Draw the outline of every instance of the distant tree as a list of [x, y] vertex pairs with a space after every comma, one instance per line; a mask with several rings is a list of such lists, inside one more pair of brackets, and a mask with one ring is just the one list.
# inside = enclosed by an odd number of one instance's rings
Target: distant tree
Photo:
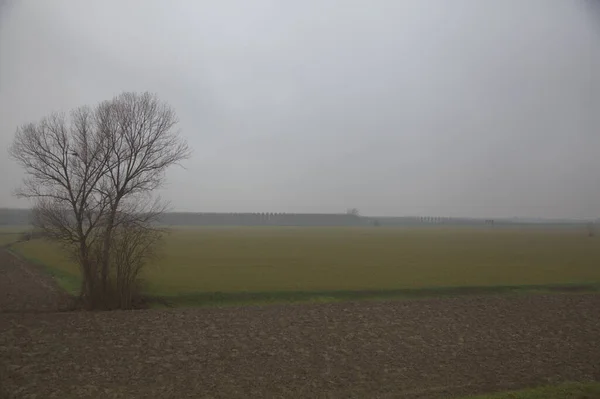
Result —
[[347, 209], [346, 214], [356, 216], [360, 216], [360, 213], [358, 209], [356, 208], [349, 208], [351, 209]]
[[26, 178], [17, 195], [35, 200], [32, 223], [50, 239], [62, 245], [80, 265], [82, 278], [80, 298], [88, 309], [131, 308], [140, 270], [153, 254], [162, 235], [155, 223], [166, 208], [164, 204], [152, 196], [152, 192], [164, 183], [166, 169], [190, 156], [190, 150], [175, 130], [177, 119], [174, 110], [151, 94], [124, 93], [93, 108], [83, 107], [76, 109], [67, 117], [63, 114], [53, 114], [36, 123], [31, 123], [18, 128], [9, 153], [25, 170]]
[[595, 223], [593, 222], [588, 222], [586, 226], [588, 236], [590, 237], [594, 237], [595, 235]]

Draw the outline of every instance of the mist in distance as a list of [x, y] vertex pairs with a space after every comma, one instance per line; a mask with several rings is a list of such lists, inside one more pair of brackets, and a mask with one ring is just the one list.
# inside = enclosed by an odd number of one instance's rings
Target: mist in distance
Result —
[[[190, 160], [169, 172], [168, 184], [160, 193], [176, 211], [330, 213], [356, 207], [365, 215], [432, 215], [458, 217], [598, 218], [600, 211], [600, 2], [551, 0], [374, 0], [311, 0], [300, 2], [226, 0], [218, 2], [144, 0], [102, 1], [55, 0], [51, 2], [0, 0], [0, 148], [8, 147], [18, 125], [37, 120], [54, 111], [63, 111], [108, 99], [124, 91], [151, 91], [172, 105], [179, 115], [181, 132], [195, 152]], [[30, 204], [11, 195], [22, 179], [22, 170], [5, 154], [0, 157], [0, 207], [26, 207]]]

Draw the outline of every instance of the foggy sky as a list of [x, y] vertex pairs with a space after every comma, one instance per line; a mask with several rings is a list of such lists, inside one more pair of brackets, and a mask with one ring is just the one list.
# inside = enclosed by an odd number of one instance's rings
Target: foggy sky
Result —
[[[0, 147], [8, 147], [17, 126], [55, 112], [108, 99], [123, 91], [152, 91], [177, 109], [181, 131], [195, 152], [184, 168], [171, 169], [162, 197], [171, 201], [173, 209], [185, 211], [286, 212], [340, 212], [354, 206], [367, 215], [434, 215], [438, 216], [600, 218], [600, 17], [583, 1], [547, 0], [316, 0], [294, 1], [271, 0], [175, 1], [159, 0], [23, 0], [0, 6]], [[5, 152], [0, 158], [0, 207], [29, 205], [11, 195], [23, 175]]]

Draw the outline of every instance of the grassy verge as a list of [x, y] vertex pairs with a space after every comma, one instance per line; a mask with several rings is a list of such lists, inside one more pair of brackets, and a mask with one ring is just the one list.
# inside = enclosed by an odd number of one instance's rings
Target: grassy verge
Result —
[[506, 295], [556, 293], [595, 293], [600, 292], [600, 284], [566, 284], [562, 285], [500, 286], [464, 287], [441, 287], [406, 289], [388, 290], [340, 291], [246, 292], [207, 292], [189, 293], [156, 297], [156, 302], [163, 306], [178, 307], [213, 306], [288, 303], [307, 303], [397, 299], [417, 299], [464, 296], [469, 295]]
[[465, 399], [593, 399], [600, 398], [600, 382], [591, 382], [589, 383], [572, 383], [554, 386], [543, 387], [525, 390], [470, 397]]

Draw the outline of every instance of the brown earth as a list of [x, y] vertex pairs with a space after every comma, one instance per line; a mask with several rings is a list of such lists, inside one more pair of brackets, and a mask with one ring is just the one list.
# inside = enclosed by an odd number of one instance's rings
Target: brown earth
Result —
[[[436, 398], [569, 381], [600, 380], [600, 296], [589, 294], [556, 295], [498, 296], [402, 301], [261, 306], [104, 312], [0, 313], [0, 392], [11, 398], [272, 398], [278, 397], [327, 398]], [[42, 285], [28, 281], [14, 265], [2, 258], [1, 275], [1, 290], [13, 290], [9, 296], [3, 291], [1, 306], [17, 309], [18, 297], [29, 298], [24, 309], [31, 311], [36, 303], [42, 305]], [[47, 302], [59, 309], [60, 303], [50, 289]]]
[[0, 248], [0, 313], [29, 312], [53, 312], [65, 310], [72, 306], [72, 298], [60, 289], [51, 277], [40, 271], [38, 267], [27, 263], [7, 250]]

